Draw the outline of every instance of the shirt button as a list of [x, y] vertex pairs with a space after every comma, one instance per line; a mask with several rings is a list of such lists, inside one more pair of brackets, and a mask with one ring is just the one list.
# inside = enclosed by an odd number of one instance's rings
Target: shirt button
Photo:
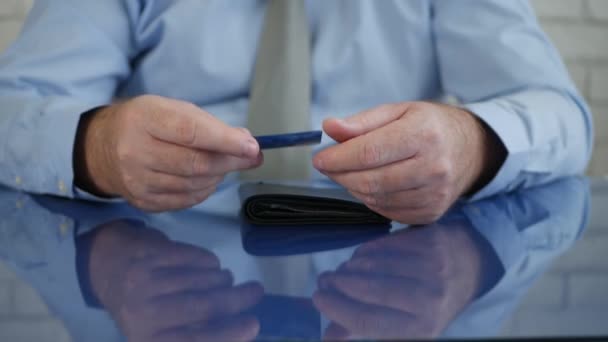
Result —
[[17, 176], [16, 178], [15, 176], [15, 182], [17, 185], [21, 185], [22, 184], [22, 180], [21, 177]]
[[21, 209], [23, 206], [23, 202], [21, 200], [17, 200], [19, 201], [16, 201], [15, 205], [17, 209]]
[[63, 181], [59, 181], [58, 184], [59, 191], [63, 194], [66, 194], [67, 193], [67, 189], [65, 183]]
[[64, 222], [65, 223], [61, 223], [59, 227], [61, 237], [65, 237], [69, 232], [69, 227], [68, 223]]

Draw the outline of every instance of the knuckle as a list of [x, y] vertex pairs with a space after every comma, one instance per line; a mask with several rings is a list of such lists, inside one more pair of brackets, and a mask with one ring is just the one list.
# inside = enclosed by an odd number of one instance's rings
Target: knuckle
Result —
[[134, 198], [130, 200], [130, 203], [134, 206], [138, 208], [143, 209], [143, 207], [145, 204], [141, 199], [137, 198]]
[[116, 148], [116, 157], [121, 164], [131, 160], [133, 156], [132, 150], [131, 147], [126, 144], [119, 144]]
[[141, 102], [144, 103], [154, 103], [160, 100], [162, 98], [158, 96], [150, 94], [146, 94], [135, 97], [132, 101], [135, 103]]
[[430, 224], [435, 222], [441, 218], [442, 216], [442, 212], [441, 212], [437, 209], [433, 207], [429, 207], [431, 208], [425, 208], [420, 214], [416, 215], [416, 217], [412, 223], [419, 224]]
[[211, 187], [202, 192], [201, 192], [194, 194], [192, 199], [195, 204], [198, 203], [202, 202], [205, 200], [214, 193], [216, 188], [215, 186], [211, 186]]
[[427, 221], [428, 223], [432, 223], [437, 221], [442, 217], [443, 213], [443, 211], [437, 209], [433, 209], [427, 216]]
[[192, 176], [199, 175], [203, 175], [207, 174], [210, 170], [206, 158], [204, 158], [202, 153], [194, 150], [190, 152], [190, 166], [189, 175]]
[[362, 187], [362, 192], [367, 195], [373, 195], [379, 193], [381, 190], [381, 182], [378, 176], [372, 173], [367, 173], [361, 183]]
[[124, 277], [125, 283], [125, 287], [127, 291], [131, 291], [137, 289], [139, 285], [146, 281], [146, 276], [141, 268], [135, 267], [129, 267], [126, 272]]
[[447, 160], [443, 159], [438, 159], [435, 163], [433, 170], [431, 174], [433, 179], [437, 181], [442, 184], [447, 182], [450, 178], [452, 173], [452, 165]]
[[370, 207], [375, 208], [380, 208], [379, 201], [377, 197], [375, 196], [366, 196], [364, 199], [365, 204]]
[[380, 145], [370, 142], [365, 144], [364, 144], [359, 154], [359, 162], [365, 167], [370, 167], [376, 165], [381, 161], [382, 157], [382, 148]]
[[445, 284], [440, 283], [427, 290], [430, 291], [430, 295], [432, 299], [432, 303], [431, 307], [435, 307], [436, 308], [441, 307], [448, 294], [448, 291]]
[[147, 189], [146, 182], [137, 181], [137, 178], [133, 176], [130, 172], [121, 172], [120, 181], [123, 185], [124, 191], [126, 196], [130, 196], [134, 198], [140, 198], [145, 194]]
[[426, 111], [428, 109], [429, 105], [428, 103], [420, 101], [409, 102], [409, 107], [411, 111], [416, 112]]
[[167, 182], [166, 187], [169, 189], [179, 192], [185, 192], [189, 191], [192, 187], [192, 181], [188, 179], [185, 180], [181, 179], [172, 179], [168, 181]]
[[[448, 271], [449, 271], [447, 262], [447, 258], [440, 256], [441, 257], [432, 258], [431, 263], [430, 261], [429, 269], [440, 281], [447, 280], [448, 276]], [[441, 250], [444, 248], [439, 247], [441, 248], [437, 248], [437, 253], [441, 254]]]
[[429, 127], [426, 127], [422, 132], [422, 137], [425, 144], [431, 146], [442, 146], [444, 138], [444, 134], [439, 130], [433, 122], [429, 122]]
[[175, 133], [178, 139], [184, 144], [190, 146], [194, 145], [196, 141], [197, 133], [197, 121], [185, 116], [176, 121], [175, 128]]
[[132, 204], [136, 207], [142, 210], [147, 211], [152, 211], [153, 209], [153, 207], [146, 201], [140, 198], [136, 198], [132, 200]]
[[441, 186], [436, 192], [437, 201], [442, 204], [449, 200], [450, 196], [450, 192], [448, 187], [446, 186]]

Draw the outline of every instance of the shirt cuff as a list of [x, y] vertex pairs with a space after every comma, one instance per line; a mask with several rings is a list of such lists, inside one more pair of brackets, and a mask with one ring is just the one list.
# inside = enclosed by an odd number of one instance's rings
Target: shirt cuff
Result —
[[81, 115], [103, 104], [100, 103], [84, 103], [68, 98], [51, 98], [38, 109], [40, 113], [35, 119], [28, 115], [17, 119], [10, 129], [8, 140], [7, 149], [11, 154], [7, 155], [7, 163], [16, 189], [35, 194], [48, 194], [71, 198], [75, 196], [74, 188], [73, 151], [76, 134]]
[[516, 112], [509, 109], [507, 105], [498, 101], [483, 102], [464, 105], [463, 107], [474, 114], [493, 130], [502, 142], [507, 151], [507, 156], [503, 164], [493, 179], [483, 188], [469, 198], [469, 201], [476, 201], [485, 198], [507, 191], [511, 191], [515, 189], [517, 185], [516, 179], [527, 163], [527, 152], [529, 148], [529, 144], [526, 126], [521, 117]]
[[99, 202], [110, 203], [123, 203], [125, 200], [122, 198], [117, 197], [111, 198], [106, 198], [97, 196], [90, 193], [86, 191], [81, 189], [74, 185], [73, 188], [73, 194], [74, 198], [83, 200]]

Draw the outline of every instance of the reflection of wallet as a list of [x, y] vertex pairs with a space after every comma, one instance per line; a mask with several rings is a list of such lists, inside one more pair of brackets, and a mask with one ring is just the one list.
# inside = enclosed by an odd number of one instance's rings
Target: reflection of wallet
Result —
[[331, 188], [312, 188], [264, 183], [245, 183], [238, 189], [242, 205], [242, 214], [249, 223], [256, 225], [350, 225], [389, 224], [390, 220], [374, 212], [351, 196], [346, 190]]
[[389, 233], [391, 225], [387, 224], [375, 224], [351, 226], [343, 225], [317, 225], [313, 226], [307, 225], [262, 226], [243, 223], [241, 232], [244, 250], [248, 253], [255, 256], [280, 256], [306, 254], [323, 251], [339, 249], [357, 245], [383, 236]]

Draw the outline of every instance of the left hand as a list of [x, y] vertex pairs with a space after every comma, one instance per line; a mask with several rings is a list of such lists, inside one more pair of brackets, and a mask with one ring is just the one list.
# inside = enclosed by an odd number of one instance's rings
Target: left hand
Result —
[[349, 192], [362, 201], [371, 209], [393, 220], [411, 224], [426, 224], [439, 219], [459, 197], [473, 191], [494, 176], [507, 153], [498, 138], [471, 113], [459, 108], [446, 105], [420, 102], [406, 102], [381, 106], [358, 114], [344, 120], [328, 119], [323, 124], [324, 131], [340, 144], [325, 149], [314, 157], [314, 165], [318, 170], [346, 188]]

